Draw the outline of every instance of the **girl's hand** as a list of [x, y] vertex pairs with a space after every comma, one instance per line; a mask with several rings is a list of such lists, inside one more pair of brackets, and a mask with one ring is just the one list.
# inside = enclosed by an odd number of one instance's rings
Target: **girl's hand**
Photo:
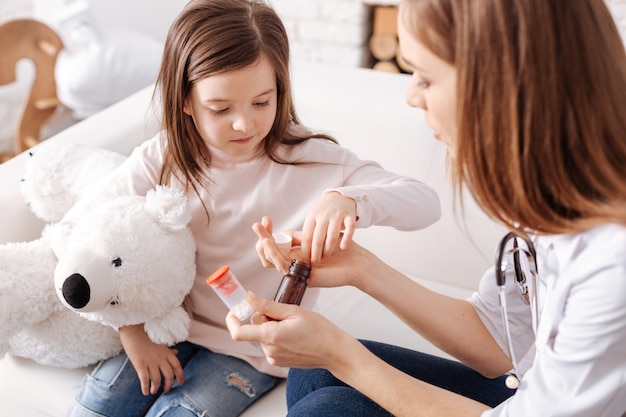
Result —
[[301, 243], [303, 260], [309, 260], [313, 266], [317, 266], [323, 257], [329, 257], [338, 247], [345, 250], [349, 247], [355, 230], [357, 218], [356, 211], [356, 203], [354, 199], [345, 196], [338, 192], [328, 192], [323, 195], [321, 199], [316, 202], [308, 213], [303, 226]]
[[151, 341], [143, 329], [143, 325], [134, 325], [120, 328], [119, 333], [125, 351], [136, 371], [140, 380], [142, 393], [145, 395], [157, 393], [163, 380], [163, 392], [169, 392], [175, 380], [182, 384], [184, 383], [184, 372], [176, 355], [177, 351], [164, 345], [156, 344]]
[[[361, 282], [366, 282], [369, 278], [377, 276], [375, 268], [385, 265], [377, 257], [356, 243], [352, 242], [348, 248], [334, 251], [331, 255], [326, 257], [316, 266], [312, 268], [307, 284], [312, 287], [334, 287], [346, 285], [351, 285], [361, 288]], [[300, 248], [302, 232], [290, 231], [283, 232], [292, 236], [294, 247], [287, 253], [281, 250], [274, 241], [271, 232], [271, 219], [264, 217], [261, 223], [254, 223], [253, 228], [259, 239], [256, 245], [257, 252], [264, 266], [269, 267], [275, 266], [283, 274], [287, 272], [293, 258], [307, 261]]]
[[336, 248], [347, 249], [352, 241], [357, 221], [356, 210], [356, 202], [352, 198], [344, 196], [337, 192], [328, 192], [319, 200], [313, 206], [306, 217], [302, 231], [298, 236], [299, 247], [294, 257], [293, 252], [286, 254], [278, 249], [272, 236], [273, 226], [271, 219], [267, 215], [263, 217], [261, 222], [253, 224], [253, 229], [259, 238], [255, 246], [260, 259], [264, 267], [270, 267], [274, 266], [283, 273], [287, 272], [291, 259], [296, 258], [316, 266], [322, 258], [332, 255]]
[[260, 343], [269, 363], [276, 366], [287, 367], [332, 369], [341, 358], [342, 353], [346, 351], [340, 344], [349, 342], [354, 339], [322, 316], [295, 305], [283, 304], [261, 298], [252, 292], [248, 292], [247, 297], [250, 304], [257, 311], [253, 316], [250, 324], [242, 324], [232, 312], [227, 315], [226, 323], [233, 340], [255, 342]]
[[292, 260], [292, 251], [295, 258], [303, 260], [300, 253], [299, 248], [286, 253], [279, 248], [274, 240], [272, 233], [273, 226], [272, 221], [268, 216], [263, 216], [261, 223], [254, 223], [252, 227], [258, 238], [257, 242], [255, 246], [258, 255], [264, 267], [275, 267], [284, 274], [287, 272]]

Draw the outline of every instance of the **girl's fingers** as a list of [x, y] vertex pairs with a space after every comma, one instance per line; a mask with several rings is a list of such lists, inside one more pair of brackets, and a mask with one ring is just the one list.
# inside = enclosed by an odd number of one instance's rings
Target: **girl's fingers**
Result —
[[165, 393], [169, 392], [174, 383], [175, 377], [175, 375], [171, 367], [165, 366], [160, 369], [160, 370], [163, 377], [163, 390]]
[[324, 248], [322, 256], [325, 257], [330, 256], [335, 250], [339, 244], [341, 235], [342, 222], [331, 221], [328, 226]]
[[149, 375], [145, 372], [137, 371], [140, 382], [141, 390], [143, 395], [149, 395], [150, 391], [150, 379]]
[[311, 259], [312, 243], [313, 234], [315, 230], [316, 226], [315, 219], [312, 215], [308, 215], [304, 223], [300, 237], [300, 243], [303, 260], [307, 261]]
[[178, 383], [182, 385], [185, 381], [183, 368], [178, 359], [175, 355], [178, 353], [176, 350], [172, 349], [173, 356], [170, 357], [169, 362], [169, 363], [174, 374], [174, 378], [178, 381]]
[[344, 250], [347, 249], [352, 241], [355, 232], [356, 226], [355, 219], [351, 217], [347, 217], [344, 221], [344, 230], [343, 228], [340, 244], [340, 248]]
[[[256, 245], [256, 249], [260, 259], [264, 267], [275, 267], [283, 273], [286, 273], [289, 267], [291, 260], [288, 255], [279, 248], [269, 230], [263, 225], [264, 221], [261, 223], [256, 223], [251, 226], [259, 239]], [[271, 220], [267, 224], [271, 225]], [[263, 220], [267, 219], [265, 216]]]
[[270, 242], [267, 241], [273, 241], [271, 233], [271, 229], [272, 225], [271, 220], [267, 217], [263, 217], [262, 222], [260, 223], [254, 223], [252, 227], [253, 231], [257, 234], [258, 239], [255, 245], [255, 248], [263, 266], [266, 267], [273, 267], [274, 265], [271, 260], [271, 256], [268, 252], [268, 248], [271, 248]]
[[149, 368], [149, 372], [150, 390], [150, 394], [156, 394], [161, 384], [161, 372], [159, 368], [158, 367], [155, 369]]
[[269, 229], [264, 225], [262, 220], [262, 222], [260, 223], [254, 223], [252, 226], [253, 231], [254, 231], [259, 239], [272, 238], [271, 229], [271, 220], [270, 223], [270, 229]]
[[270, 235], [272, 234], [273, 224], [271, 218], [267, 216], [263, 216], [261, 222], [262, 226], [263, 225]]
[[313, 232], [311, 247], [311, 263], [314, 264], [320, 261], [323, 255], [326, 239], [327, 241], [328, 221], [323, 222], [315, 224], [315, 228]]

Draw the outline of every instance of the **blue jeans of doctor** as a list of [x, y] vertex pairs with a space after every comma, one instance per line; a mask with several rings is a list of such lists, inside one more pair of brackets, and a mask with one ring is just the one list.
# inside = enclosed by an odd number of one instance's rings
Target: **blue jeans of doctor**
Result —
[[68, 411], [67, 417], [138, 417], [142, 416], [155, 417], [188, 417], [207, 416], [236, 417], [255, 401], [278, 384], [281, 379], [258, 371], [244, 361], [230, 356], [218, 354], [189, 342], [184, 342], [173, 347], [178, 350], [177, 356], [185, 373], [185, 382], [182, 386], [176, 382], [169, 393], [163, 393], [161, 389], [157, 394], [145, 396], [141, 393], [140, 384], [136, 371], [125, 353], [101, 362], [93, 372], [84, 379], [79, 393]]
[[[458, 362], [398, 347], [370, 341], [361, 341], [367, 348], [383, 360], [413, 377], [494, 407], [514, 394], [515, 390], [508, 389], [505, 385], [504, 376], [494, 379], [486, 378], [464, 365]], [[320, 369], [295, 369], [290, 370], [287, 380], [287, 392], [288, 416], [325, 417], [348, 417], [352, 416], [385, 417], [392, 415], [359, 392], [335, 378], [330, 372]]]

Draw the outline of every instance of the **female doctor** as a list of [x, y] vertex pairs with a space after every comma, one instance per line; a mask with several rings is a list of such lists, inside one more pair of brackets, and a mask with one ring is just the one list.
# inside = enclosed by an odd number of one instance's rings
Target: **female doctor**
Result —
[[[451, 299], [422, 287], [355, 243], [315, 264], [308, 284], [320, 287], [352, 285], [376, 298], [434, 344], [459, 359], [459, 363], [392, 346], [358, 341], [319, 315], [296, 306], [278, 304], [249, 293], [250, 304], [258, 311], [251, 324], [243, 325], [231, 314], [226, 321], [234, 340], [260, 341], [270, 364], [293, 367], [287, 382], [289, 416], [596, 416], [617, 417], [626, 416], [626, 54], [618, 30], [603, 0], [402, 0], [399, 12], [399, 33], [402, 55], [414, 72], [406, 97], [409, 105], [423, 109], [436, 138], [448, 145], [454, 189], [468, 188], [484, 211], [516, 233], [504, 239], [496, 254], [497, 266], [485, 274], [476, 293], [468, 300]], [[260, 238], [258, 247], [263, 263], [285, 270], [290, 257], [282, 254], [271, 239], [271, 221], [253, 226]]]

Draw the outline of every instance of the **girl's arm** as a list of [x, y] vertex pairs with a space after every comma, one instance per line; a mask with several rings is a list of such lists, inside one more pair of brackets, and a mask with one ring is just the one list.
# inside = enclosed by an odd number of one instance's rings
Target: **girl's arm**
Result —
[[438, 196], [434, 190], [419, 181], [405, 177], [399, 177], [377, 168], [368, 167], [361, 170], [371, 171], [372, 180], [378, 178], [378, 183], [359, 186], [352, 186], [329, 190], [311, 207], [303, 225], [302, 252], [305, 259], [309, 259], [314, 266], [324, 257], [333, 253], [337, 248], [346, 249], [350, 243], [357, 226], [362, 228], [377, 225], [391, 226], [401, 230], [414, 230], [427, 227], [439, 219], [441, 214]]
[[326, 190], [339, 192], [345, 196], [353, 199], [357, 204], [358, 227], [362, 228], [377, 225], [393, 227], [399, 230], [417, 230], [425, 228], [439, 220], [441, 213], [439, 197], [435, 190], [425, 183], [415, 178], [397, 174], [387, 170], [374, 161], [362, 160], [348, 150], [342, 162], [344, 180], [341, 186]]
[[417, 230], [430, 226], [441, 217], [440, 200], [435, 190], [419, 180], [387, 171], [374, 161], [362, 160], [355, 154], [344, 147], [321, 141], [308, 141], [307, 144], [292, 151], [301, 153], [290, 157], [320, 163], [326, 167], [326, 176], [332, 171], [332, 176], [319, 184], [326, 184], [318, 200], [310, 207], [302, 228], [304, 235], [302, 241], [304, 260], [309, 260], [314, 266], [324, 257], [329, 255], [338, 248], [344, 249], [349, 245], [355, 228], [366, 228], [373, 225], [389, 226], [401, 230]]

